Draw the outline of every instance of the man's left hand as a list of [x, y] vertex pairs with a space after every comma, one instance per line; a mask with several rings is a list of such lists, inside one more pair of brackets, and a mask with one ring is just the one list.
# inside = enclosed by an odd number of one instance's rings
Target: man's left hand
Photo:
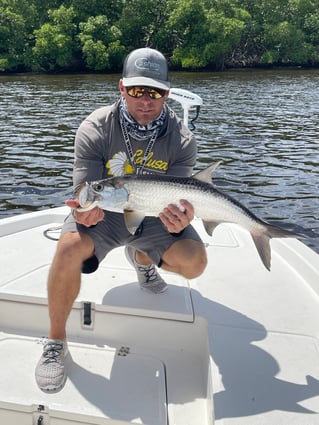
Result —
[[192, 205], [186, 200], [180, 200], [180, 205], [178, 206], [174, 204], [169, 204], [159, 215], [159, 217], [170, 233], [179, 233], [187, 227], [194, 218], [194, 209]]

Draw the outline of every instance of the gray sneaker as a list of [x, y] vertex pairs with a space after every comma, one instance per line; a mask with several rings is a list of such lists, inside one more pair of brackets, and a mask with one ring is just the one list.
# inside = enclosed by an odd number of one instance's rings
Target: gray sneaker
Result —
[[135, 254], [136, 250], [129, 246], [125, 246], [125, 253], [128, 260], [133, 266], [136, 269], [138, 281], [142, 290], [145, 290], [154, 294], [158, 294], [162, 293], [166, 291], [168, 287], [166, 283], [158, 273], [157, 273], [155, 265], [151, 264], [146, 266], [138, 264], [135, 260]]
[[60, 391], [64, 386], [66, 379], [66, 374], [64, 362], [68, 352], [67, 343], [61, 340], [48, 339], [44, 346], [42, 355], [35, 369], [35, 378], [38, 386], [42, 391], [52, 393]]

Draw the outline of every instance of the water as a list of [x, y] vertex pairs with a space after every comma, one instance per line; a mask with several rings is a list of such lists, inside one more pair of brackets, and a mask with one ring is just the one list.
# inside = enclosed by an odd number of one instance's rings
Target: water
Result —
[[[199, 117], [195, 124], [199, 150], [197, 169], [202, 168], [211, 161], [222, 160], [222, 165], [216, 170], [214, 183], [225, 192], [235, 197], [262, 218], [305, 235], [305, 243], [319, 253], [318, 191], [319, 175], [318, 133], [319, 121], [319, 70], [253, 71], [221, 73], [171, 73], [172, 85], [194, 91], [202, 97], [204, 103]], [[71, 194], [72, 176], [73, 146], [75, 132], [81, 121], [94, 109], [114, 101], [118, 98], [118, 75], [95, 75], [49, 76], [21, 75], [19, 76], [0, 76], [0, 157], [0, 217], [62, 205], [64, 200]]]

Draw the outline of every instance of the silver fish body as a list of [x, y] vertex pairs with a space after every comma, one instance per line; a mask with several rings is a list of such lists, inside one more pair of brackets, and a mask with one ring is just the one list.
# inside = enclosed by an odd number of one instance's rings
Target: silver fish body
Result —
[[260, 256], [266, 268], [270, 270], [271, 259], [270, 242], [271, 237], [295, 237], [296, 235], [279, 227], [271, 225], [260, 219], [239, 202], [217, 189], [211, 182], [211, 174], [218, 164], [213, 164], [191, 177], [182, 177], [150, 175], [127, 175], [79, 185], [75, 190], [75, 196], [81, 204], [77, 211], [87, 211], [98, 205], [102, 209], [124, 213], [126, 226], [133, 235], [145, 216], [158, 216], [169, 203], [179, 205], [181, 198], [189, 201], [194, 207], [195, 216], [201, 218], [207, 233], [211, 235], [217, 225], [223, 222], [227, 222], [239, 224], [250, 232]]

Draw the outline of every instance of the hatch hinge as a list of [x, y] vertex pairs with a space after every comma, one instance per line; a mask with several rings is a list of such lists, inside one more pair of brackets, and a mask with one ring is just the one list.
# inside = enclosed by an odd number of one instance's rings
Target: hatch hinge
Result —
[[36, 407], [36, 410], [33, 415], [33, 424], [36, 425], [49, 425], [49, 416], [44, 405], [40, 404]]
[[127, 356], [130, 352], [130, 347], [126, 346], [123, 346], [119, 348], [117, 354], [119, 356]]

